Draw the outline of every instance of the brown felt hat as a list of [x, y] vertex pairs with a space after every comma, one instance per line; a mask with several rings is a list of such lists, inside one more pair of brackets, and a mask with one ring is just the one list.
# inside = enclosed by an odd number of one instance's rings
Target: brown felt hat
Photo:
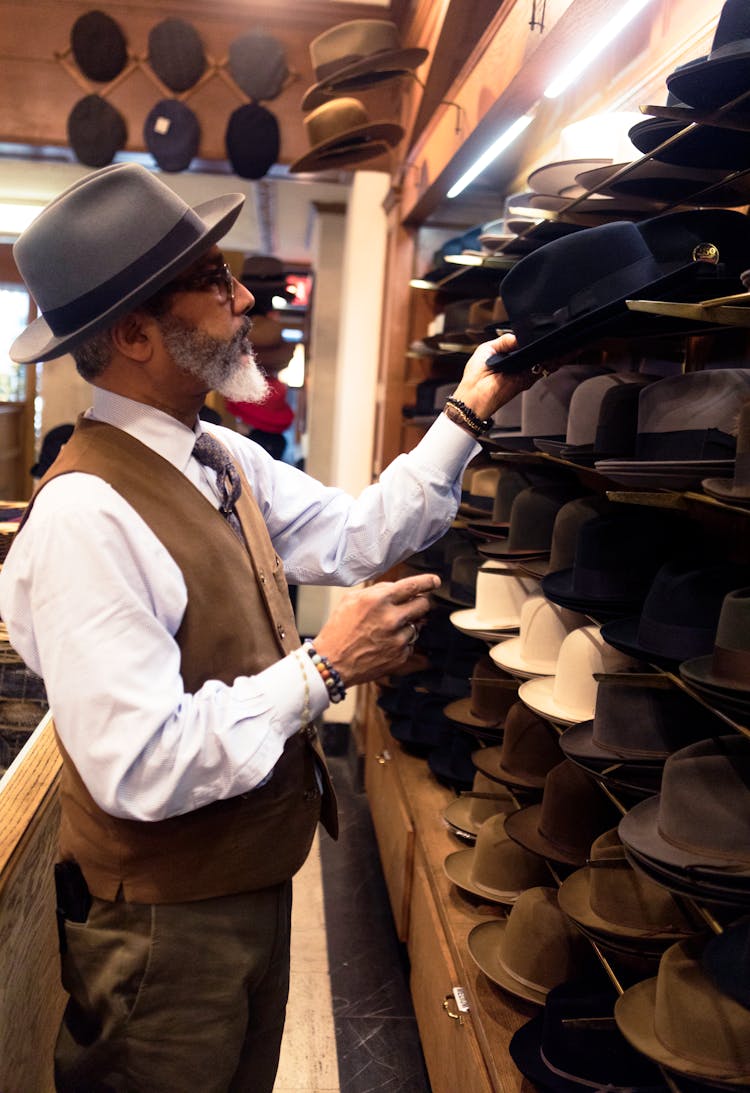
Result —
[[510, 812], [496, 813], [484, 821], [477, 833], [476, 844], [473, 848], [449, 854], [444, 861], [444, 870], [449, 879], [460, 888], [490, 902], [513, 904], [525, 890], [546, 882], [549, 877], [545, 864], [539, 857], [528, 852], [509, 839], [505, 830], [505, 821]]
[[404, 138], [404, 127], [389, 121], [371, 122], [363, 104], [354, 98], [340, 98], [323, 104], [304, 117], [303, 121], [310, 146], [309, 151], [293, 162], [288, 169], [292, 173], [312, 172], [355, 165], [373, 158], [394, 147]]
[[471, 791], [463, 792], [446, 807], [442, 815], [450, 826], [465, 834], [477, 836], [479, 829], [485, 821], [496, 814], [514, 811], [517, 805], [511, 793], [483, 774], [478, 770], [474, 776]]
[[562, 758], [557, 737], [547, 722], [537, 716], [518, 700], [510, 709], [505, 720], [503, 742], [501, 746], [481, 749], [473, 753], [472, 758], [475, 766], [493, 780], [529, 789], [543, 789], [548, 772], [561, 762]]
[[516, 702], [518, 686], [517, 680], [495, 666], [489, 656], [484, 656], [479, 659], [472, 672], [470, 697], [456, 700], [445, 707], [444, 713], [450, 719], [472, 727], [488, 729], [501, 727], [511, 706]]

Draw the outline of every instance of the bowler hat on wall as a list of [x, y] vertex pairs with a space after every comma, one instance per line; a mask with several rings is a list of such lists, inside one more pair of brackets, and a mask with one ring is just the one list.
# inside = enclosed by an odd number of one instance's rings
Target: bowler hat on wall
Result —
[[164, 99], [156, 103], [147, 116], [144, 126], [144, 140], [149, 151], [160, 168], [168, 172], [177, 172], [186, 170], [198, 152], [201, 134], [199, 122], [194, 112], [184, 103], [176, 99]]
[[112, 161], [116, 153], [124, 147], [127, 139], [127, 129], [123, 117], [113, 105], [99, 95], [92, 94], [82, 97], [73, 107], [68, 117], [67, 124], [68, 140], [77, 160], [87, 166], [100, 168], [108, 166]]
[[240, 88], [253, 100], [272, 100], [280, 94], [289, 75], [284, 47], [276, 37], [256, 31], [251, 31], [235, 39], [230, 43], [228, 64], [231, 75]]
[[264, 176], [278, 159], [280, 146], [279, 126], [276, 117], [267, 108], [257, 103], [253, 102], [244, 104], [233, 111], [228, 120], [225, 135], [225, 141], [227, 156], [234, 172], [243, 178], [258, 180]]
[[206, 58], [200, 37], [193, 25], [179, 18], [166, 18], [150, 29], [148, 41], [148, 59], [153, 70], [162, 82], [171, 90], [179, 93], [187, 90], [196, 84], [206, 70]]
[[707, 209], [663, 214], [640, 223], [614, 222], [583, 230], [543, 246], [519, 261], [503, 278], [503, 299], [519, 346], [515, 351], [489, 358], [488, 368], [500, 371], [516, 371], [584, 345], [615, 330], [620, 334], [653, 330], [653, 323], [634, 325], [625, 302], [629, 298], [668, 299], [676, 290], [698, 299], [712, 296], [719, 283], [723, 290], [737, 281], [750, 244], [750, 225], [742, 214], [726, 210]]
[[103, 83], [111, 81], [124, 69], [127, 62], [127, 49], [125, 37], [120, 27], [110, 15], [98, 10], [93, 10], [80, 16], [72, 26], [70, 39], [73, 56], [80, 69], [89, 79]]
[[[672, 94], [688, 105], [705, 109], [718, 109], [750, 90], [749, 64], [750, 60], [750, 11], [745, 0], [726, 0], [722, 8], [708, 57], [697, 58], [692, 64], [678, 67], [667, 79], [667, 87]], [[745, 100], [743, 110], [748, 106]]]
[[375, 86], [412, 72], [426, 60], [429, 51], [419, 47], [403, 48], [400, 41], [397, 26], [390, 21], [377, 19], [360, 19], [338, 24], [314, 38], [308, 47], [317, 83], [306, 91], [302, 101], [302, 111], [311, 110], [334, 96]]
[[[153, 174], [138, 164], [119, 164], [83, 177], [52, 201], [19, 237], [13, 248], [14, 260], [41, 313], [13, 342], [9, 355], [20, 364], [60, 357], [143, 302], [189, 266], [232, 228], [245, 199], [243, 194], [230, 193], [191, 207]], [[133, 216], [133, 209], [149, 209], [149, 217]]]
[[383, 120], [371, 122], [363, 104], [354, 98], [341, 98], [323, 104], [306, 116], [303, 120], [310, 148], [307, 152], [292, 163], [289, 168], [291, 173], [313, 172], [345, 166], [352, 166], [376, 157], [388, 149], [394, 147], [403, 139], [404, 129], [396, 123]]

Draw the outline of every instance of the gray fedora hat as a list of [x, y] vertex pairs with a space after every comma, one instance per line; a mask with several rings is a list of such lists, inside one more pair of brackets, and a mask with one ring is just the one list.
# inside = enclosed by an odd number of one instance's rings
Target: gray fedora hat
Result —
[[[16, 339], [10, 349], [11, 360], [27, 363], [59, 357], [143, 302], [188, 266], [230, 229], [240, 212], [245, 196], [234, 192], [191, 207], [141, 165], [121, 163], [87, 175], [54, 199], [19, 237], [13, 248], [14, 260], [41, 313]], [[142, 209], [148, 209], [148, 216], [139, 215]]]

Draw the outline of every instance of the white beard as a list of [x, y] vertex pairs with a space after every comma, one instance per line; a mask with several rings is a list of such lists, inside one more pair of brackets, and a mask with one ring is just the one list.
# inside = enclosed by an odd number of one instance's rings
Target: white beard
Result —
[[249, 339], [250, 321], [228, 340], [216, 338], [185, 323], [173, 315], [164, 315], [157, 320], [167, 349], [178, 367], [188, 374], [204, 381], [209, 389], [216, 391], [231, 401], [260, 403], [268, 396], [268, 385], [265, 377], [258, 365]]

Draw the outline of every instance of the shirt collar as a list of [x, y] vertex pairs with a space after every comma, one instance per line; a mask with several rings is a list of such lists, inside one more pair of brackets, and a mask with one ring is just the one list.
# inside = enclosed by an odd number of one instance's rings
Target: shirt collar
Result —
[[198, 418], [194, 429], [189, 428], [171, 416], [156, 408], [104, 389], [93, 387], [93, 406], [85, 415], [112, 425], [124, 431], [152, 449], [184, 473], [189, 461], [196, 438], [202, 429]]

